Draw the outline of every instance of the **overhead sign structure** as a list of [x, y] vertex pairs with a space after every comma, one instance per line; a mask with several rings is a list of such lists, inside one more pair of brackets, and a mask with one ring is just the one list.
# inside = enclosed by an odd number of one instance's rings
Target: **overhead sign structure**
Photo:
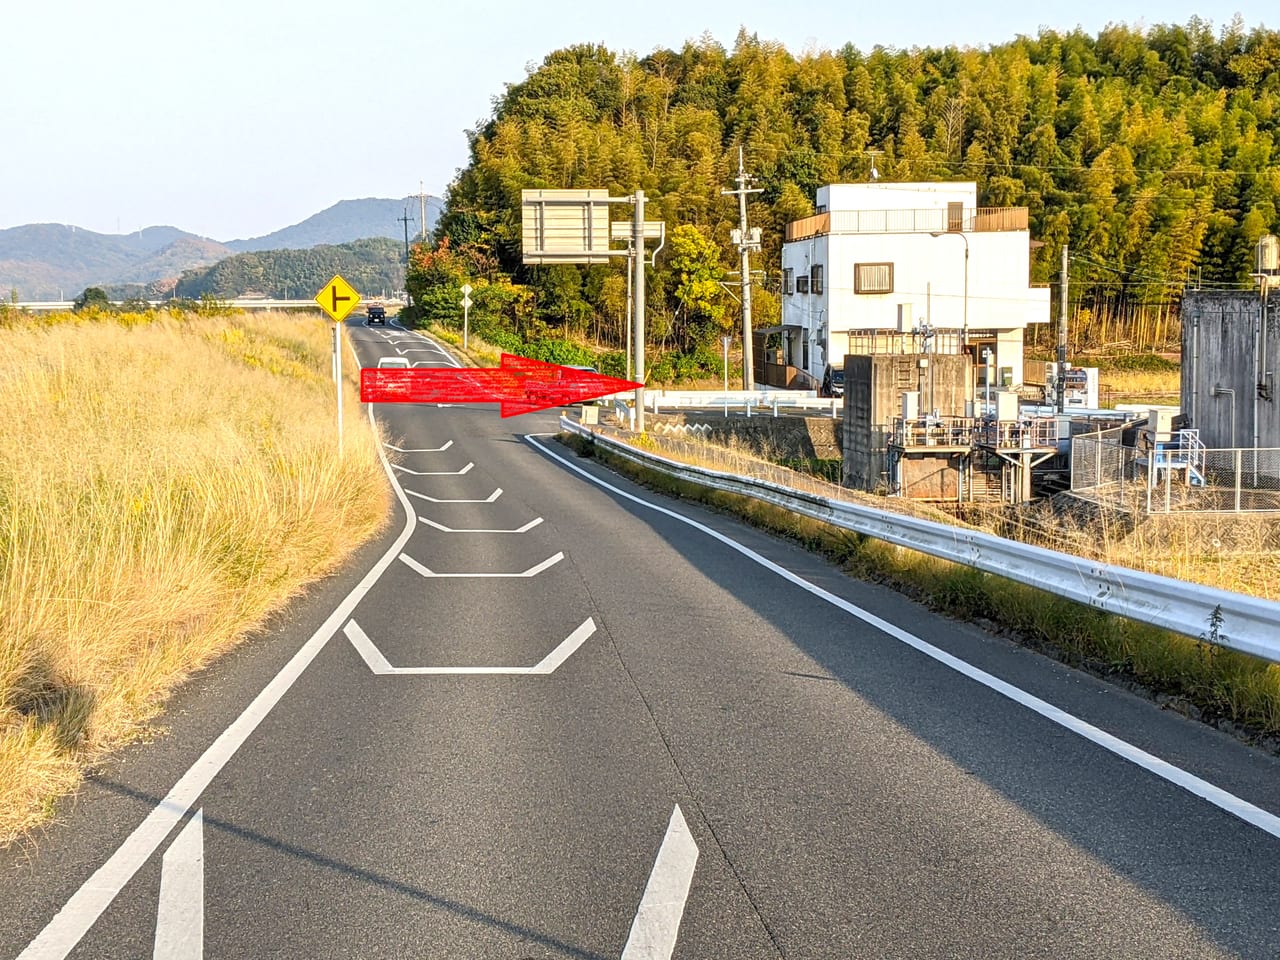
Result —
[[[633, 239], [634, 227], [630, 221], [612, 221], [610, 225], [610, 236], [613, 241], [629, 242]], [[645, 221], [643, 225], [643, 235], [645, 240], [654, 240], [665, 241], [665, 221]]]
[[341, 323], [354, 309], [361, 300], [360, 296], [343, 277], [336, 274], [314, 298], [321, 307], [336, 323]]
[[637, 388], [641, 384], [604, 375], [591, 370], [582, 370], [503, 353], [500, 367], [493, 368], [361, 368], [361, 402], [426, 403], [496, 402], [501, 403], [501, 416], [507, 417], [589, 400]]
[[[631, 288], [636, 386], [634, 410], [636, 429], [644, 432], [645, 254], [646, 240], [656, 239], [660, 250], [665, 241], [665, 224], [645, 220], [645, 194], [638, 188], [631, 197], [610, 197], [607, 190], [592, 189], [522, 190], [522, 262], [529, 265], [562, 264], [603, 264], [615, 257], [627, 257]], [[625, 230], [625, 222], [613, 224], [609, 214], [609, 204], [629, 204], [632, 209], [629, 232]], [[626, 249], [611, 248], [611, 241], [628, 241]]]
[[522, 256], [524, 264], [537, 265], [561, 263], [600, 264], [609, 262], [613, 256], [625, 255], [625, 251], [610, 251], [610, 200], [607, 189], [558, 189], [554, 190], [522, 190]]

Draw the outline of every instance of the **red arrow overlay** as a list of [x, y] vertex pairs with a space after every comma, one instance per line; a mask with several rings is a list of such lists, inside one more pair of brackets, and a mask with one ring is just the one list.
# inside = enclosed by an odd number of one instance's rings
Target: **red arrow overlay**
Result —
[[499, 368], [361, 368], [361, 402], [428, 403], [500, 402], [502, 418], [588, 400], [641, 387], [640, 383], [503, 353]]

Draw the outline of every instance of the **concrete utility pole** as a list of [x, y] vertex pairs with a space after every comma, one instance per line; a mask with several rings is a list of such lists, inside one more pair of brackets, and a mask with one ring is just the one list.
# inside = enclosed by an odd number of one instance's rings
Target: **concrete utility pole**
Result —
[[[403, 223], [404, 227], [405, 261], [405, 288], [407, 292], [409, 261], [409, 247], [408, 224], [414, 219], [407, 216], [407, 207], [405, 207], [402, 217], [397, 219]], [[406, 294], [408, 299], [412, 299]]]
[[747, 187], [755, 179], [745, 172], [742, 146], [739, 147], [739, 173], [735, 179], [737, 190], [723, 190], [722, 195], [736, 195], [739, 203], [739, 229], [732, 233], [733, 240], [738, 246], [740, 256], [743, 351], [743, 386], [745, 390], [754, 390], [753, 375], [752, 312], [750, 266], [749, 254], [761, 248], [759, 228], [749, 229], [747, 217], [747, 195], [764, 192], [760, 189]]
[[1065, 412], [1065, 378], [1067, 362], [1069, 284], [1069, 246], [1064, 243], [1062, 252], [1060, 288], [1060, 310], [1057, 353], [1057, 373], [1056, 392], [1057, 408], [1059, 412]]
[[416, 195], [420, 202], [420, 217], [421, 237], [423, 242], [427, 242], [427, 237], [426, 233], [427, 225], [425, 202], [427, 196], [424, 191], [423, 181], [420, 180], [420, 193]]

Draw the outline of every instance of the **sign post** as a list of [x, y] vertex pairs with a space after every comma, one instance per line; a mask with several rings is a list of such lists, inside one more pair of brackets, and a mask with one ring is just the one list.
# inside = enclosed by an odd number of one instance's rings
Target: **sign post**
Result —
[[722, 338], [724, 364], [723, 369], [723, 374], [725, 405], [725, 417], [728, 418], [728, 361], [729, 349], [732, 337], [727, 335]]
[[[610, 197], [605, 190], [547, 190], [522, 190], [522, 262], [531, 266], [560, 263], [593, 264], [608, 263], [612, 257], [627, 258], [627, 276], [631, 279], [629, 300], [634, 332], [634, 373], [628, 371], [628, 378], [636, 387], [633, 415], [635, 422], [633, 429], [644, 431], [645, 260], [645, 239], [656, 239], [660, 250], [665, 241], [665, 224], [660, 221], [646, 222], [644, 218], [645, 198], [643, 190], [636, 190], [632, 197]], [[608, 204], [630, 204], [634, 210], [630, 221], [609, 221]], [[612, 249], [610, 241], [628, 241], [627, 249]]]
[[469, 331], [469, 309], [472, 304], [472, 300], [469, 296], [473, 289], [469, 283], [464, 283], [461, 287], [462, 298], [460, 302], [464, 310], [464, 327], [463, 348], [467, 350]]
[[337, 425], [339, 456], [343, 456], [343, 394], [342, 385], [341, 324], [361, 300], [360, 296], [341, 275], [336, 275], [318, 292], [314, 299], [319, 305], [334, 321], [334, 373], [337, 395]]

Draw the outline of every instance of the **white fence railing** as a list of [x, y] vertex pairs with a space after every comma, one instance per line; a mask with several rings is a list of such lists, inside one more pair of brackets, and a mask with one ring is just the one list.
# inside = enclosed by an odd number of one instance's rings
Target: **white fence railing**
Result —
[[1198, 639], [1214, 640], [1218, 645], [1280, 663], [1280, 603], [1107, 564], [1009, 540], [994, 535], [832, 499], [761, 480], [746, 478], [686, 464], [640, 450], [562, 417], [561, 429], [594, 438], [594, 442], [627, 460], [708, 487], [753, 498], [849, 530], [1013, 580], [1092, 607]]
[[[682, 391], [654, 389], [645, 391], [645, 408], [656, 414], [665, 410], [694, 409], [719, 410], [725, 413], [742, 411], [747, 417], [767, 415], [778, 417], [779, 411], [812, 410], [837, 419], [843, 409], [843, 398], [819, 398], [815, 391], [783, 390]], [[608, 399], [629, 399], [635, 397], [633, 392], [611, 395]]]

